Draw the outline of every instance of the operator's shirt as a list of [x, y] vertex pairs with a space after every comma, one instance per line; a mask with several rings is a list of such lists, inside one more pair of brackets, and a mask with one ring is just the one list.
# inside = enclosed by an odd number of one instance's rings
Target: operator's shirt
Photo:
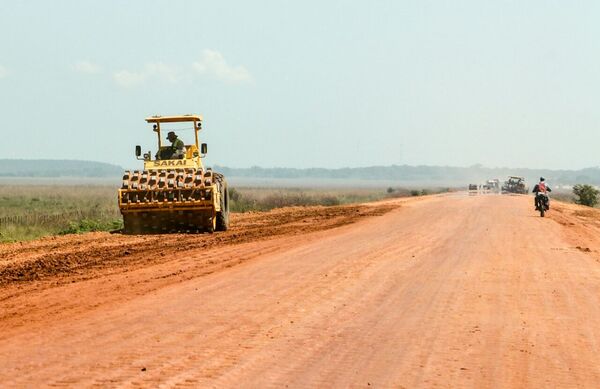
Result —
[[184, 149], [184, 143], [181, 139], [177, 138], [172, 144], [173, 151], [182, 150]]

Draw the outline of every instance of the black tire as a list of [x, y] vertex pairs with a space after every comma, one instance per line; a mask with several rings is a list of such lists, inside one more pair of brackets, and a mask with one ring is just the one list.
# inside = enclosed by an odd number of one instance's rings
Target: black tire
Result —
[[229, 202], [227, 186], [225, 181], [221, 181], [221, 185], [219, 187], [221, 197], [220, 205], [221, 211], [217, 212], [216, 219], [217, 217], [216, 224], [216, 231], [226, 231], [229, 226]]
[[540, 215], [541, 217], [545, 217], [545, 208], [546, 208], [544, 199], [540, 197], [538, 204], [539, 204]]

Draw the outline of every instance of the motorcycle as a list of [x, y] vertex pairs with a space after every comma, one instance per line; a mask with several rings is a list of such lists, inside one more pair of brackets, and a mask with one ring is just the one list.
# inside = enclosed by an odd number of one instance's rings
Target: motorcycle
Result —
[[536, 195], [536, 201], [538, 205], [537, 210], [539, 210], [540, 214], [541, 217], [545, 217], [545, 212], [549, 210], [549, 198], [547, 194], [540, 192], [539, 191]]

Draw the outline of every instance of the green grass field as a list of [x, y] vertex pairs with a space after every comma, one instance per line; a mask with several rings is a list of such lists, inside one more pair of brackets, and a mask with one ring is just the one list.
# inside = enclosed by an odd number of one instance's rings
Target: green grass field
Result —
[[14, 241], [34, 239], [42, 236], [67, 233], [73, 233], [87, 231], [117, 229], [121, 227], [121, 220], [116, 203], [116, 193], [114, 187], [89, 185], [82, 187], [58, 185], [2, 185], [0, 189], [0, 241]]

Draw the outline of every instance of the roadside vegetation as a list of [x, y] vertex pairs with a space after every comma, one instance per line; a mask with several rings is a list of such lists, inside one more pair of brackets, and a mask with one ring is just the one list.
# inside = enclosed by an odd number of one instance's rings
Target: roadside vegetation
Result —
[[595, 186], [587, 184], [578, 184], [569, 189], [556, 189], [551, 192], [551, 197], [556, 200], [568, 203], [572, 203], [592, 207], [596, 207], [600, 202], [600, 191]]
[[[100, 231], [119, 230], [122, 226], [122, 219], [117, 206], [115, 187], [110, 185], [96, 185], [80, 186], [55, 184], [57, 185], [0, 185], [0, 242], [11, 242], [35, 239], [43, 236]], [[330, 206], [375, 201], [387, 198], [415, 196], [446, 191], [449, 189], [420, 189], [388, 188], [342, 189], [280, 188], [230, 188], [230, 206], [232, 212], [267, 211], [276, 208], [295, 206]]]
[[598, 204], [599, 200], [600, 191], [592, 186], [584, 184], [578, 184], [573, 187], [573, 193], [576, 197], [575, 202], [578, 204], [591, 207], [594, 207]]
[[385, 189], [376, 188], [348, 189], [339, 188], [334, 189], [288, 188], [257, 188], [230, 188], [230, 208], [232, 212], [266, 211], [276, 208], [295, 206], [330, 206], [361, 203], [382, 200], [388, 198], [406, 197], [448, 192], [451, 188], [410, 189], [389, 187]]
[[230, 188], [229, 192], [230, 196], [230, 208], [232, 212], [241, 212], [266, 211], [277, 208], [296, 206], [315, 206], [317, 205], [328, 206], [366, 202], [380, 200], [388, 196], [386, 192], [380, 189], [318, 189], [296, 188], [257, 188]]
[[2, 185], [0, 189], [0, 242], [15, 241], [34, 239], [42, 236], [71, 233], [116, 229], [121, 227], [120, 215], [116, 206], [116, 197], [114, 187], [94, 185], [80, 187], [76, 186], [50, 185]]

